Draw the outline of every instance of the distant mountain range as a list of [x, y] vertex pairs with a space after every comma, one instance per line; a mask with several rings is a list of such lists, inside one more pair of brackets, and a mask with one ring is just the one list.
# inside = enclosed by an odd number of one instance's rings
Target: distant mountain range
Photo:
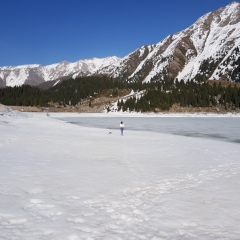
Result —
[[9, 86], [20, 86], [24, 84], [34, 85], [47, 84], [50, 86], [57, 83], [58, 81], [81, 76], [88, 76], [102, 74], [128, 81], [135, 81], [148, 82], [152, 80], [161, 81], [171, 78], [187, 81], [192, 79], [197, 80], [206, 80], [210, 79], [214, 80], [225, 79], [232, 81], [240, 81], [240, 2], [233, 2], [225, 7], [204, 15], [188, 28], [182, 31], [168, 37], [156, 44], [148, 45], [142, 47], [122, 58], [114, 56], [100, 59], [96, 58], [84, 60], [80, 60], [74, 63], [62, 62], [46, 66], [38, 65], [29, 65], [0, 67], [0, 87]]

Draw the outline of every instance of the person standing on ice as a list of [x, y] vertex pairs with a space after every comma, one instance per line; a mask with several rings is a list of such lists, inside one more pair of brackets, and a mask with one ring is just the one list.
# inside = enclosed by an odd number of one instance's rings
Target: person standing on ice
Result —
[[121, 134], [123, 137], [124, 124], [121, 120], [120, 127]]

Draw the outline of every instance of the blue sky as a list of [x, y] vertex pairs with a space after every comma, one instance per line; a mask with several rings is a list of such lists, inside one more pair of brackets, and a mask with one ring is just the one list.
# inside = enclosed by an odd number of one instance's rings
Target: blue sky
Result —
[[200, 17], [206, 13], [216, 10], [227, 5], [233, 1], [229, 0], [116, 0], [10, 0], [0, 0], [0, 10], [1, 8], [0, 21], [1, 32], [0, 41], [0, 66], [13, 66], [29, 64], [36, 64], [47, 65], [64, 61], [74, 62], [83, 59], [97, 57], [101, 58], [109, 56], [116, 56], [123, 57], [131, 52], [144, 45], [157, 43], [169, 35], [185, 29], [191, 25]]

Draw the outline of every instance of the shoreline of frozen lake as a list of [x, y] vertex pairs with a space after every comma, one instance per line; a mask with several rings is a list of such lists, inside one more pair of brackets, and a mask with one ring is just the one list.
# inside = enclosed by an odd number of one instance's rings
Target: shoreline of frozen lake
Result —
[[113, 114], [107, 115], [96, 114], [92, 115], [91, 114], [65, 115], [65, 117], [57, 114], [55, 118], [63, 121], [81, 126], [107, 129], [109, 132], [119, 134], [119, 124], [122, 120], [125, 124], [125, 133], [129, 130], [165, 133], [189, 137], [201, 138], [205, 138], [238, 143], [240, 143], [240, 123], [239, 119], [240, 115], [229, 115], [229, 117], [216, 116], [212, 114], [207, 116], [203, 115], [177, 115], [168, 114], [148, 117], [148, 115], [117, 115]]

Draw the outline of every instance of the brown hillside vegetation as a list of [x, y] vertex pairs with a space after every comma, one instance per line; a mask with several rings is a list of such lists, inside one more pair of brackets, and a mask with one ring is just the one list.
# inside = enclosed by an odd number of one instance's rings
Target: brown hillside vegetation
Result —
[[219, 84], [220, 84], [224, 87], [229, 87], [227, 86], [233, 87], [237, 86], [236, 87], [240, 88], [240, 82], [234, 82], [226, 80], [208, 80], [207, 82], [212, 85], [214, 84], [214, 83], [218, 85]]

